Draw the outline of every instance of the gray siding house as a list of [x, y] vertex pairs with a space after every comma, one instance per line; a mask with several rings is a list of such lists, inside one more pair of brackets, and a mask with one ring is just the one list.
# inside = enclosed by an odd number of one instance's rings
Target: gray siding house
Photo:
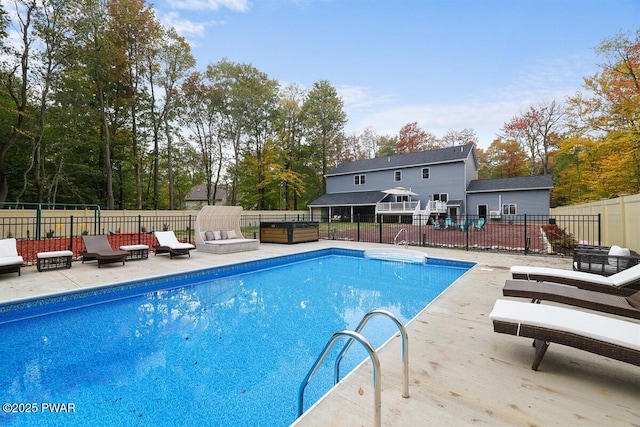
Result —
[[431, 217], [450, 217], [455, 220], [464, 215], [479, 215], [486, 218], [492, 215], [497, 219], [504, 215], [549, 213], [550, 192], [553, 187], [550, 176], [526, 177], [489, 180], [478, 180], [478, 163], [473, 144], [364, 160], [341, 164], [325, 175], [327, 190], [325, 194], [309, 204], [312, 218], [335, 220], [353, 219], [358, 215], [385, 215], [397, 218], [404, 218], [404, 222], [426, 221]]

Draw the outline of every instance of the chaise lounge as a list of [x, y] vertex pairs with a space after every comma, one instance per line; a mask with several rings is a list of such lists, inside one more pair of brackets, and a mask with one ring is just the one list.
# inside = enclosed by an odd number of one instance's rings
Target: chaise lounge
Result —
[[531, 302], [538, 303], [542, 301], [554, 302], [635, 319], [640, 319], [640, 290], [629, 296], [614, 295], [601, 292], [597, 292], [564, 285], [544, 282], [532, 282], [524, 280], [507, 280], [503, 289], [503, 296], [531, 299]]
[[245, 238], [242, 233], [240, 227], [240, 219], [243, 209], [241, 206], [206, 206], [201, 209], [196, 219], [196, 245], [199, 251], [217, 254], [225, 254], [245, 251], [256, 250], [259, 248], [259, 240]]
[[495, 332], [531, 338], [535, 340], [534, 344], [536, 355], [532, 366], [532, 370], [537, 370], [551, 342], [561, 344], [635, 365], [640, 367], [640, 324], [615, 318], [562, 307], [503, 300], [497, 300], [490, 315], [493, 322]]
[[0, 239], [0, 274], [16, 272], [21, 276], [21, 268], [24, 262], [23, 258], [17, 253], [17, 242], [15, 238], [8, 238], [6, 239]]
[[584, 289], [620, 295], [629, 295], [640, 289], [640, 264], [639, 264], [607, 277], [592, 273], [544, 267], [520, 266], [512, 266], [510, 270], [514, 279], [522, 279], [536, 281], [544, 281], [573, 286]]
[[196, 247], [190, 243], [182, 242], [178, 241], [173, 231], [164, 231], [160, 232], [155, 232], [154, 234], [159, 244], [154, 247], [155, 251], [155, 255], [166, 253], [170, 254], [170, 259], [176, 256], [187, 255], [190, 257], [190, 251]]
[[99, 269], [104, 264], [119, 263], [120, 261], [124, 265], [129, 252], [120, 250], [113, 250], [106, 235], [87, 236], [81, 236], [85, 247], [85, 251], [81, 253], [82, 257], [82, 263], [89, 261], [97, 261]]

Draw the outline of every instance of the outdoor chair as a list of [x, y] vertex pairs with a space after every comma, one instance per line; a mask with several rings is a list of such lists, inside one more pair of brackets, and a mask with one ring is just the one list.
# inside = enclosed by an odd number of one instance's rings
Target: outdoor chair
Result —
[[483, 230], [484, 232], [485, 218], [479, 218], [477, 222], [474, 224], [474, 228], [479, 230]]
[[534, 303], [545, 301], [564, 304], [596, 311], [640, 320], [640, 290], [628, 296], [624, 296], [592, 291], [564, 285], [544, 282], [532, 282], [524, 280], [507, 280], [503, 288], [503, 296], [529, 299]]
[[446, 229], [451, 228], [455, 225], [454, 224], [451, 218], [449, 217], [448, 216], [445, 220], [444, 228]]
[[6, 239], [0, 239], [0, 274], [16, 272], [21, 276], [21, 268], [24, 262], [23, 258], [17, 253], [17, 242], [15, 238], [8, 238]]
[[536, 355], [532, 366], [532, 370], [537, 370], [551, 342], [561, 344], [635, 365], [640, 367], [640, 323], [615, 318], [563, 307], [503, 300], [497, 300], [490, 315], [495, 332], [530, 338], [534, 339]]
[[458, 226], [461, 231], [468, 231], [469, 229], [473, 224], [473, 220], [469, 219], [468, 219]]
[[573, 260], [573, 270], [598, 274], [606, 276], [610, 276], [635, 265], [639, 263], [639, 257], [637, 253], [631, 251], [627, 248], [622, 248], [616, 245], [609, 247], [592, 247], [586, 248], [578, 246], [574, 249]]
[[561, 269], [544, 267], [522, 266], [512, 266], [510, 270], [513, 279], [522, 279], [534, 281], [557, 283], [600, 292], [621, 295], [629, 295], [640, 289], [640, 264], [617, 273], [610, 276], [604, 276], [592, 273]]
[[124, 265], [129, 252], [121, 250], [113, 250], [106, 235], [99, 235], [91, 236], [87, 235], [82, 237], [83, 242], [85, 247], [85, 251], [81, 253], [82, 257], [82, 263], [89, 261], [97, 261], [99, 269], [104, 264], [117, 263], [121, 262]]
[[200, 211], [196, 219], [195, 233], [196, 247], [200, 251], [217, 254], [225, 254], [259, 249], [259, 240], [245, 238], [242, 233], [240, 227], [240, 220], [243, 209], [241, 206], [205, 206]]
[[189, 243], [179, 242], [176, 237], [173, 231], [164, 231], [160, 232], [156, 231], [154, 234], [159, 244], [155, 246], [155, 255], [166, 253], [170, 254], [170, 260], [175, 256], [186, 255], [190, 256], [190, 251], [196, 247]]

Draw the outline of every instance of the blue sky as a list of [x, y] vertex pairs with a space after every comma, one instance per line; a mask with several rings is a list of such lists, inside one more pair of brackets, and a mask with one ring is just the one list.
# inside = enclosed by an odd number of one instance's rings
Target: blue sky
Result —
[[555, 99], [559, 101], [579, 90], [584, 77], [593, 75], [604, 60], [596, 56], [594, 49], [600, 42], [621, 32], [635, 32], [640, 26], [640, 0], [245, 0], [159, 0], [153, 3], [158, 18], [167, 26], [173, 26], [189, 41], [200, 70], [224, 58], [237, 63], [248, 63], [285, 85], [292, 81], [309, 89], [316, 80], [328, 80], [338, 91], [343, 100], [348, 118], [347, 133], [359, 133], [369, 126], [379, 134], [396, 134], [404, 124], [415, 122], [424, 130], [439, 136], [450, 130], [475, 129], [483, 148], [487, 148], [505, 123], [533, 106]]

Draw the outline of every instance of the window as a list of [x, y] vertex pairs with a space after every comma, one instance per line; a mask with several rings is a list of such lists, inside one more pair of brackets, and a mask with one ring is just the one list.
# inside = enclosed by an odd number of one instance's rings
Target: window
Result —
[[502, 214], [505, 215], [516, 215], [517, 213], [517, 208], [516, 204], [503, 204], [502, 209]]
[[354, 178], [354, 184], [357, 185], [364, 185], [365, 183], [365, 175], [363, 174], [361, 175], [355, 175]]
[[397, 182], [402, 181], [402, 171], [395, 171], [394, 174], [394, 180]]
[[438, 201], [445, 202], [445, 204], [448, 200], [448, 194], [446, 193], [439, 194], [435, 193], [437, 194], [433, 194], [433, 201]]
[[428, 168], [422, 168], [422, 179], [429, 179], [430, 177], [430, 168], [426, 167]]

